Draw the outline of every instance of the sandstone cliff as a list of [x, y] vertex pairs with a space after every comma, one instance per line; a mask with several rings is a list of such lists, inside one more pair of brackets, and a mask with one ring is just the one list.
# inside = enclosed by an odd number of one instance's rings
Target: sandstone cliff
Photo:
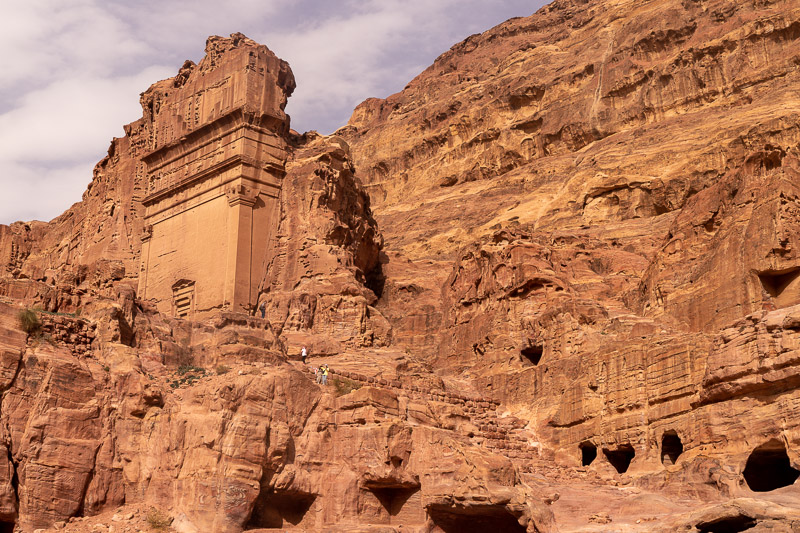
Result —
[[[0, 521], [26, 530], [53, 525], [81, 533], [114, 516], [141, 516], [149, 506], [165, 510], [177, 532], [287, 529], [373, 531], [791, 531], [800, 527], [800, 379], [800, 258], [798, 254], [800, 147], [800, 3], [794, 0], [556, 1], [530, 17], [511, 20], [454, 46], [398, 94], [362, 103], [337, 135], [292, 134], [283, 115], [269, 132], [280, 137], [280, 189], [260, 274], [253, 287], [266, 314], [219, 311], [203, 317], [176, 319], [136, 293], [147, 162], [160, 134], [179, 141], [188, 131], [157, 130], [155, 118], [172, 86], [202, 82], [203, 69], [232, 69], [229, 53], [272, 54], [242, 35], [211, 39], [205, 60], [154, 86], [143, 96], [144, 116], [115, 141], [82, 202], [52, 222], [0, 226], [0, 341], [4, 454], [0, 452]], [[331, 364], [331, 385], [322, 388], [296, 357], [302, 344], [310, 346], [311, 365]], [[30, 306], [40, 306], [41, 328], [24, 334], [15, 315]], [[288, 65], [279, 67], [268, 91], [289, 96], [293, 83]]]
[[[399, 526], [413, 532], [500, 524], [518, 531], [548, 530], [553, 518], [534, 490], [522, 483], [511, 459], [476, 445], [480, 422], [497, 406], [448, 392], [443, 381], [401, 353], [384, 348], [391, 342], [391, 326], [375, 308], [382, 239], [343, 139], [291, 134], [282, 108], [294, 85], [289, 67], [260, 45], [237, 33], [229, 38], [210, 37], [204, 59], [197, 65], [186, 62], [175, 78], [158, 82], [142, 95], [143, 118], [127, 127], [125, 139], [116, 139], [82, 202], [51, 223], [18, 223], [0, 230], [5, 269], [0, 285], [0, 342], [4, 378], [0, 408], [5, 451], [0, 469], [0, 528], [28, 531], [51, 526], [81, 528], [80, 519], [123, 506], [165, 509], [176, 531], [235, 531], [290, 527], [315, 529]], [[271, 227], [252, 238], [263, 243], [262, 277], [253, 288], [266, 314], [219, 311], [176, 319], [163, 312], [164, 298], [142, 298], [141, 265], [146, 265], [141, 243], [155, 238], [141, 207], [166, 187], [181, 194], [195, 170], [211, 169], [237, 147], [211, 138], [241, 117], [260, 139], [269, 138], [269, 168], [280, 178]], [[304, 343], [315, 358], [372, 348], [383, 350], [375, 369], [333, 373], [329, 387], [319, 387], [307, 371], [289, 363]], [[252, 83], [252, 72], [275, 75], [255, 86], [274, 107], [247, 109], [250, 91], [244, 91], [244, 115], [237, 110], [238, 83]], [[250, 198], [248, 183], [232, 192], [219, 186], [221, 198]], [[183, 238], [181, 254], [215, 254], [214, 246], [199, 250]], [[195, 149], [206, 154], [196, 162], [186, 155]], [[415, 381], [425, 388], [409, 385], [414, 371], [423, 373]], [[257, 161], [263, 154], [245, 153], [245, 161]], [[25, 308], [35, 323], [18, 318]]]
[[362, 103], [338, 134], [347, 139], [385, 239], [384, 292], [377, 306], [392, 322], [393, 337], [445, 375], [467, 376], [516, 415], [530, 421], [529, 429], [555, 461], [641, 487], [711, 499], [741, 494], [758, 485], [747, 465], [768, 456], [776, 458], [769, 475], [792, 482], [799, 466], [797, 426], [787, 422], [798, 399], [792, 318], [797, 309], [798, 258], [794, 241], [797, 208], [798, 100], [800, 3], [792, 2], [555, 2], [530, 17], [511, 20], [454, 46], [398, 94]]

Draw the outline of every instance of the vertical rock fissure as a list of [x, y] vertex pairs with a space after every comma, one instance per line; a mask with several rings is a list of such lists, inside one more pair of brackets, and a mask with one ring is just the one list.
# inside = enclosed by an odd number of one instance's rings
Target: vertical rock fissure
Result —
[[88, 490], [95, 476], [97, 460], [97, 456], [100, 449], [100, 444], [95, 448], [92, 460], [92, 469], [88, 473], [84, 484], [81, 491], [80, 503], [75, 516], [85, 516], [85, 507]]
[[[11, 442], [9, 436], [9, 443], [6, 448], [7, 452], [7, 458], [12, 470], [10, 483], [13, 494], [14, 502], [17, 516], [19, 512], [19, 487], [18, 462], [13, 457]], [[5, 401], [8, 390], [17, 383], [22, 365], [22, 360], [25, 350], [20, 353], [19, 359], [17, 360], [13, 378], [9, 381], [9, 385], [3, 390], [0, 396], [0, 413], [4, 413]], [[6, 420], [6, 425], [4, 429], [6, 435], [12, 435], [11, 429], [8, 425], [8, 420]], [[9, 522], [0, 522], [0, 533], [5, 533], [5, 525]], [[15, 524], [11, 522], [11, 527], [8, 529], [9, 533], [13, 533]]]
[[[11, 485], [13, 492], [15, 505], [18, 513], [19, 505], [19, 480], [17, 470], [18, 464], [14, 459], [10, 448], [7, 448], [7, 453], [9, 464], [11, 465], [12, 469]], [[2, 527], [3, 523], [0, 521], [0, 533], [4, 532], [3, 531]]]

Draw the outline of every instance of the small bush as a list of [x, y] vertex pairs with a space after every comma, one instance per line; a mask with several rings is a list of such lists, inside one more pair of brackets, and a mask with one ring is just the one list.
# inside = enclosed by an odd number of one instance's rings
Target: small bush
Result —
[[153, 530], [160, 531], [166, 531], [172, 522], [172, 518], [165, 513], [155, 508], [151, 508], [147, 515], [146, 520], [148, 524]]
[[38, 332], [41, 327], [41, 323], [36, 312], [30, 309], [26, 309], [19, 312], [18, 318], [21, 329], [28, 335], [32, 335]]
[[349, 393], [359, 389], [362, 386], [359, 383], [342, 377], [334, 377], [332, 381], [335, 391], [335, 396], [342, 396]]
[[216, 370], [217, 375], [222, 375], [228, 373], [231, 369], [227, 365], [221, 364], [217, 366], [215, 370]]
[[203, 374], [206, 372], [204, 368], [191, 365], [180, 365], [178, 368], [177, 373], [182, 376], [190, 372], [197, 372]]

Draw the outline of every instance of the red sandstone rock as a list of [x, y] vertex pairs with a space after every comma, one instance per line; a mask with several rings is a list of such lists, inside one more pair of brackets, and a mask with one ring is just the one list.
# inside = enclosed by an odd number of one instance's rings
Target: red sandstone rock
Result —
[[[514, 19], [456, 45], [395, 96], [365, 101], [337, 136], [291, 135], [281, 106], [292, 85], [288, 66], [242, 35], [210, 39], [204, 62], [184, 65], [176, 77], [156, 84], [143, 97], [144, 116], [114, 141], [83, 200], [53, 222], [0, 226], [0, 376], [5, 454], [0, 464], [0, 521], [14, 521], [27, 531], [78, 515], [104, 514], [122, 504], [164, 509], [178, 531], [232, 531], [278, 528], [428, 531], [566, 531], [612, 527], [632, 531], [796, 528], [800, 450], [798, 355], [800, 260], [797, 256], [798, 102], [796, 91], [800, 50], [798, 2], [556, 2], [528, 18]], [[275, 169], [280, 181], [263, 269], [245, 289], [267, 303], [267, 318], [222, 310], [182, 321], [138, 295], [145, 192], [158, 150], [182, 150], [218, 119], [210, 105], [185, 123], [176, 111], [183, 99], [205, 89], [200, 72], [240, 74], [237, 61], [251, 52], [275, 67], [264, 92], [275, 121], [263, 134], [276, 138]], [[323, 356], [333, 369], [326, 389], [289, 361], [305, 343], [316, 366]], [[17, 326], [16, 311], [30, 305], [81, 316], [42, 315], [42, 330], [27, 336]]]

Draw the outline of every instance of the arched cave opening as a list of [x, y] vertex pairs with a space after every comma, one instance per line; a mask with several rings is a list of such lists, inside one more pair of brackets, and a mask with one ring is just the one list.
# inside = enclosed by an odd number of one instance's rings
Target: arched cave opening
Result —
[[520, 351], [521, 359], [525, 366], [537, 366], [539, 363], [542, 357], [544, 349], [544, 346], [539, 344], [540, 345], [535, 345], [524, 348]]
[[772, 439], [753, 450], [746, 463], [743, 475], [748, 487], [754, 492], [765, 492], [792, 485], [800, 476], [800, 471], [792, 467], [784, 444], [777, 439]]
[[678, 458], [683, 452], [683, 445], [681, 439], [674, 430], [668, 430], [662, 435], [661, 452], [661, 463], [667, 466], [675, 464]]
[[419, 491], [419, 487], [370, 487], [369, 490], [373, 493], [390, 516], [397, 516], [401, 511], [403, 507], [412, 496]]
[[256, 501], [250, 519], [244, 529], [277, 528], [296, 526], [300, 524], [310, 509], [316, 499], [316, 495], [300, 493], [276, 493], [272, 491], [262, 491]]
[[597, 447], [592, 443], [588, 441], [583, 441], [579, 446], [581, 453], [581, 458], [582, 466], [590, 466], [597, 456]]
[[629, 444], [624, 444], [613, 450], [609, 449], [603, 449], [603, 452], [609, 462], [619, 474], [625, 473], [628, 469], [632, 460], [635, 456], [635, 449]]
[[495, 533], [524, 533], [528, 530], [520, 524], [514, 516], [501, 506], [492, 506], [479, 509], [465, 509], [461, 512], [450, 507], [428, 507], [428, 514], [432, 522], [445, 533], [484, 533], [488, 531]]
[[771, 296], [773, 301], [777, 307], [781, 308], [800, 303], [800, 268], [793, 268], [788, 270], [776, 271], [766, 271], [758, 274], [759, 279], [764, 290]]
[[738, 533], [752, 528], [757, 525], [757, 520], [742, 514], [734, 516], [722, 518], [696, 524], [696, 527], [700, 533]]

